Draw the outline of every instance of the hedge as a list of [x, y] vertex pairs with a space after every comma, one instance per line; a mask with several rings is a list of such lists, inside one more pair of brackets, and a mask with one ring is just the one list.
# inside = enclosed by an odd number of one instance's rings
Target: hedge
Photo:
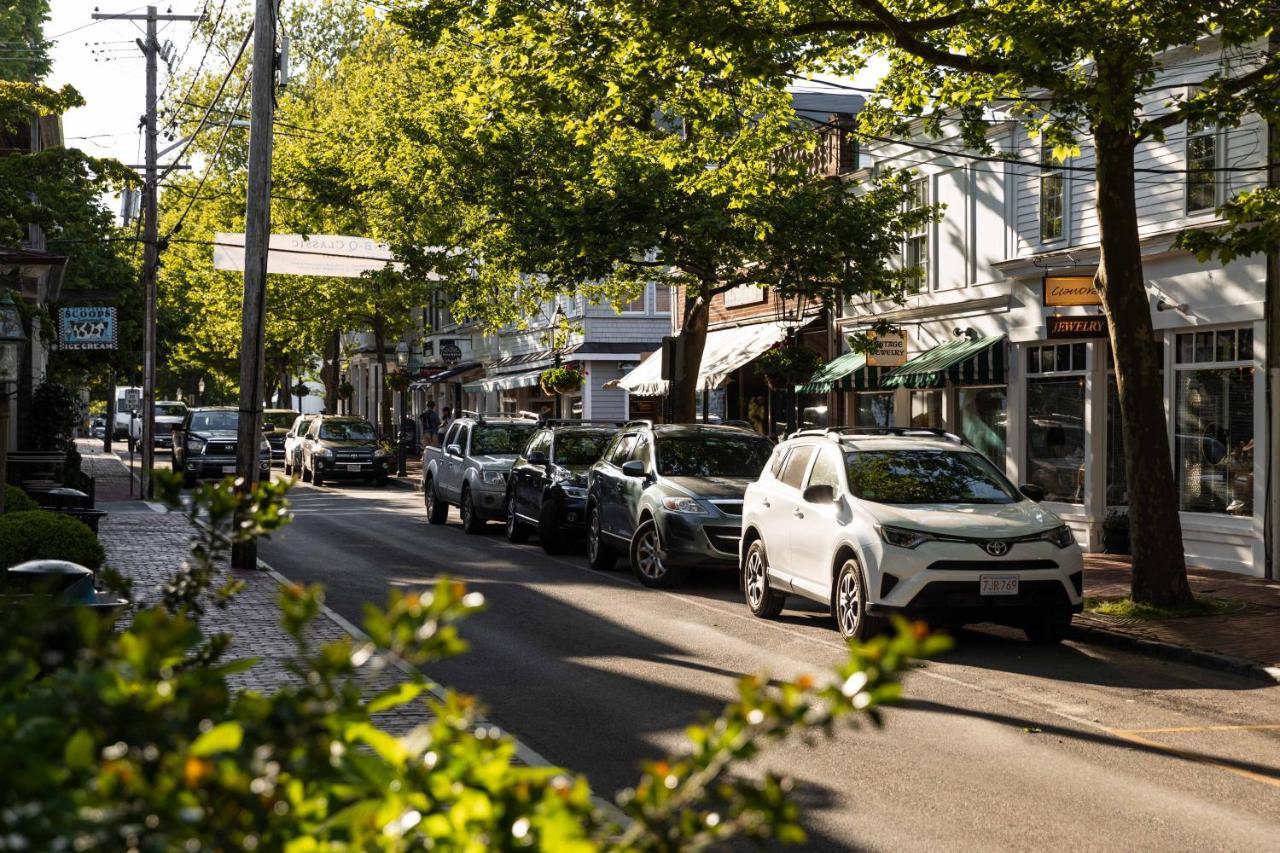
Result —
[[75, 518], [57, 513], [37, 510], [8, 513], [0, 516], [0, 567], [6, 568], [32, 559], [59, 559], [77, 563], [95, 571], [101, 567], [105, 556], [104, 549], [90, 528]]
[[39, 509], [39, 504], [18, 487], [10, 485], [5, 485], [5, 501], [4, 512], [9, 513], [25, 512]]

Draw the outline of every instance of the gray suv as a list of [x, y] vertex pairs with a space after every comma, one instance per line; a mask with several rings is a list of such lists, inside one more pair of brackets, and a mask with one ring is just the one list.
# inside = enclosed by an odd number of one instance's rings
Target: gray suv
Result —
[[643, 585], [665, 589], [681, 584], [691, 568], [703, 567], [733, 570], [737, 567], [743, 497], [747, 486], [758, 478], [773, 450], [773, 443], [748, 429], [717, 425], [656, 425], [644, 420], [627, 423], [588, 472], [587, 522], [588, 558], [593, 569], [609, 569], [620, 554], [629, 555], [632, 570]]

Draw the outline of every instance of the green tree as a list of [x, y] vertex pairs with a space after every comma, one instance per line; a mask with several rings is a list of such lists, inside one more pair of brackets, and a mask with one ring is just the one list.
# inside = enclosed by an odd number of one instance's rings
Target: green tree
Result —
[[563, 42], [576, 27], [569, 13], [531, 9], [521, 18], [458, 4], [433, 5], [431, 11], [403, 16], [407, 34], [392, 24], [377, 27], [340, 68], [316, 118], [321, 134], [298, 165], [299, 180], [332, 204], [356, 197], [374, 235], [391, 242], [413, 273], [437, 275], [451, 296], [454, 317], [480, 321], [487, 329], [528, 325], [559, 294], [581, 294], [593, 302], [626, 302], [654, 280], [683, 288], [682, 379], [672, 390], [677, 418], [691, 421], [710, 301], [717, 294], [745, 283], [834, 300], [837, 293], [899, 294], [905, 278], [886, 264], [907, 219], [929, 213], [903, 213], [903, 181], [892, 177], [860, 196], [810, 173], [802, 155], [818, 144], [812, 126], [796, 117], [784, 76], [736, 72], [713, 58], [698, 56], [649, 76], [623, 70], [628, 41], [614, 32], [593, 42], [592, 57], [562, 55]]
[[[547, 5], [539, 0], [509, 0], [483, 6], [483, 13], [501, 21], [542, 21], [548, 7], [563, 24], [558, 28], [563, 63], [592, 62], [600, 39], [627, 39], [629, 71], [640, 80], [692, 61], [767, 74], [805, 74], [815, 71], [856, 72], [874, 58], [887, 58], [889, 68], [859, 119], [862, 129], [878, 136], [905, 135], [917, 120], [927, 130], [940, 135], [944, 122], [957, 122], [962, 139], [978, 151], [988, 151], [988, 111], [995, 106], [1045, 139], [1060, 160], [1090, 136], [1096, 164], [1095, 184], [1102, 259], [1095, 281], [1106, 314], [1115, 358], [1133, 536], [1133, 598], [1146, 602], [1172, 606], [1190, 600], [1157, 355], [1143, 276], [1135, 195], [1136, 147], [1187, 121], [1229, 126], [1250, 111], [1274, 120], [1278, 59], [1264, 44], [1273, 27], [1273, 8], [1256, 0], [1226, 4], [1120, 0], [1057, 4], [1026, 0], [981, 5], [962, 0], [845, 0], [832, 4], [751, 0], [728, 14], [715, 3], [564, 0]], [[1156, 85], [1168, 49], [1193, 48], [1211, 37], [1227, 48], [1264, 45], [1263, 49], [1227, 71], [1208, 63], [1186, 87]], [[453, 6], [405, 12], [408, 19], [439, 28], [457, 13]]]

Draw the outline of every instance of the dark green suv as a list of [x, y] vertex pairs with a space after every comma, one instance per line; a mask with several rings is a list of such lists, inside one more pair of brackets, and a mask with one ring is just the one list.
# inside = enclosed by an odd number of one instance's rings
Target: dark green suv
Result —
[[588, 557], [593, 568], [609, 569], [620, 554], [628, 554], [634, 574], [647, 587], [668, 588], [681, 584], [691, 567], [737, 569], [743, 497], [746, 487], [757, 479], [772, 454], [773, 443], [749, 429], [717, 425], [656, 425], [646, 421], [633, 421], [623, 428], [588, 472]]

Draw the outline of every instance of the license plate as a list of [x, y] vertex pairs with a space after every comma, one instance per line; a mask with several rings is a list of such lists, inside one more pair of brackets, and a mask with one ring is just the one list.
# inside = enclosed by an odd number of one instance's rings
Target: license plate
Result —
[[222, 472], [228, 474], [235, 474], [237, 469], [235, 465], [229, 465], [227, 466], [222, 466]]
[[1019, 577], [1012, 575], [980, 575], [980, 595], [1017, 595], [1019, 591]]
[[345, 467], [348, 472], [360, 472], [361, 468], [361, 465], [357, 463], [358, 464], [347, 464]]

